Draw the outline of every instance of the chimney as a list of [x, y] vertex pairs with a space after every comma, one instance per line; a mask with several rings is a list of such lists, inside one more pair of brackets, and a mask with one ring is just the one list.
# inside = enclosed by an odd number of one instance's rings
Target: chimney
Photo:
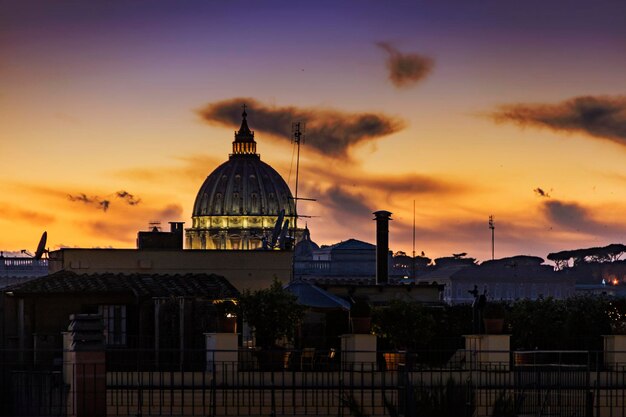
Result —
[[169, 222], [170, 226], [170, 231], [171, 233], [175, 233], [182, 234], [183, 232], [183, 228], [184, 222]]
[[388, 280], [389, 260], [388, 262], [389, 242], [389, 220], [391, 220], [391, 212], [382, 210], [372, 213], [375, 215], [376, 225], [376, 284], [387, 284]]

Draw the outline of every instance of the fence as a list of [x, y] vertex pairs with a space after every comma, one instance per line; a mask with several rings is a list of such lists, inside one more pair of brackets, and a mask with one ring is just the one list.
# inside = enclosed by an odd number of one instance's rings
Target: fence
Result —
[[[578, 352], [511, 352], [509, 361], [478, 363], [471, 359], [477, 352], [462, 350], [444, 355], [449, 360], [438, 363], [431, 351], [406, 354], [394, 352], [378, 353], [375, 363], [345, 363], [346, 352], [299, 350], [260, 352], [242, 349], [236, 352], [237, 361], [221, 362], [207, 361], [207, 351], [186, 351], [181, 362], [179, 352], [163, 352], [157, 364], [153, 352], [117, 350], [107, 358], [104, 390], [92, 388], [89, 377], [99, 373], [96, 364], [62, 364], [62, 352], [48, 352], [51, 363], [32, 365], [33, 352], [0, 351], [0, 415], [77, 416], [91, 403], [103, 402], [107, 416], [339, 416], [358, 415], [381, 416], [575, 416], [626, 417], [626, 362], [606, 366], [602, 353]], [[77, 391], [84, 394], [82, 403], [77, 400]], [[68, 375], [78, 375], [72, 386]]]

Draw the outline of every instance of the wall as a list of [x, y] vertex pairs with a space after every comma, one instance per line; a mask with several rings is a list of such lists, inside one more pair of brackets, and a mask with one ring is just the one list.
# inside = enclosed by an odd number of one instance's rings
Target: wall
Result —
[[289, 282], [292, 272], [292, 258], [293, 252], [285, 251], [180, 250], [146, 250], [124, 249], [62, 249], [50, 253], [50, 274], [63, 269], [81, 274], [102, 273], [142, 273], [165, 274], [205, 273], [223, 276], [239, 290], [268, 288], [276, 277], [284, 283]]

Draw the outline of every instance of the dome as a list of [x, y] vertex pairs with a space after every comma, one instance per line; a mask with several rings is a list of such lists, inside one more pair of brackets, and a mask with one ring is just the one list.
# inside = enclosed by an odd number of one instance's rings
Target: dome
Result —
[[206, 179], [198, 192], [193, 209], [193, 216], [232, 216], [245, 215], [278, 216], [283, 208], [287, 217], [295, 215], [293, 200], [289, 187], [279, 174], [269, 165], [261, 161], [259, 155], [242, 155], [232, 154], [230, 159], [214, 170]]
[[265, 242], [276, 241], [275, 224], [282, 218], [280, 222], [287, 221], [292, 228], [296, 217], [294, 199], [286, 182], [271, 166], [262, 161], [256, 151], [256, 144], [253, 133], [249, 128], [247, 122], [247, 114], [244, 107], [241, 128], [234, 134], [233, 151], [228, 160], [215, 169], [206, 179], [200, 188], [195, 200], [192, 216], [192, 228], [187, 229], [187, 247], [191, 249], [257, 249], [262, 247]]
[[305, 227], [302, 238], [295, 247], [294, 254], [295, 258], [299, 260], [313, 260], [313, 252], [320, 249], [318, 245], [313, 241], [312, 241], [310, 236], [310, 232], [307, 226]]

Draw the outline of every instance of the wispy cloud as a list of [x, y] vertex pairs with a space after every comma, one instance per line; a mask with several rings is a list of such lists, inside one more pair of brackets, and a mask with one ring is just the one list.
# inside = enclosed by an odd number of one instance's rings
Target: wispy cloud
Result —
[[539, 186], [532, 191], [539, 197], [546, 198], [550, 198], [550, 194], [541, 188]]
[[124, 201], [129, 205], [134, 206], [140, 203], [141, 199], [140, 198], [136, 198], [133, 194], [127, 192], [127, 191], [122, 190], [115, 193], [116, 197], [123, 200]]
[[135, 206], [141, 202], [141, 199], [136, 197], [132, 194], [122, 190], [115, 193], [110, 194], [104, 197], [96, 196], [98, 195], [89, 196], [84, 193], [68, 194], [67, 197], [71, 202], [78, 202], [89, 205], [107, 212], [111, 204], [111, 199], [115, 198], [122, 201], [126, 204], [131, 206]]
[[389, 71], [389, 78], [396, 88], [405, 88], [413, 86], [427, 77], [432, 70], [434, 63], [433, 59], [429, 57], [415, 53], [402, 53], [388, 42], [378, 42], [377, 45], [388, 53], [387, 63], [387, 67]]
[[2, 220], [20, 221], [39, 224], [44, 226], [54, 222], [56, 220], [55, 216], [22, 208], [12, 204], [4, 203], [0, 203], [0, 211], [2, 214]]
[[95, 237], [111, 239], [120, 242], [131, 244], [135, 241], [137, 233], [141, 228], [142, 225], [147, 225], [149, 221], [165, 222], [170, 221], [180, 221], [183, 211], [182, 206], [175, 204], [170, 204], [160, 208], [144, 208], [141, 212], [131, 216], [127, 215], [119, 216], [113, 218], [109, 217], [104, 221], [100, 219], [94, 220], [89, 220], [80, 222], [80, 227], [87, 233]]
[[231, 127], [238, 127], [241, 122], [241, 106], [245, 103], [249, 108], [249, 126], [254, 130], [268, 133], [284, 140], [292, 140], [292, 122], [306, 122], [306, 144], [316, 151], [327, 156], [340, 159], [348, 159], [350, 150], [353, 146], [378, 139], [397, 132], [404, 128], [405, 124], [399, 119], [380, 113], [350, 113], [332, 109], [311, 107], [301, 108], [293, 106], [280, 107], [264, 104], [252, 98], [240, 97], [208, 104], [197, 112], [205, 121]]
[[512, 122], [522, 126], [544, 127], [555, 131], [584, 133], [593, 137], [610, 140], [621, 145], [626, 145], [626, 96], [580, 96], [555, 104], [512, 104], [500, 106], [497, 110], [490, 114], [496, 122]]

